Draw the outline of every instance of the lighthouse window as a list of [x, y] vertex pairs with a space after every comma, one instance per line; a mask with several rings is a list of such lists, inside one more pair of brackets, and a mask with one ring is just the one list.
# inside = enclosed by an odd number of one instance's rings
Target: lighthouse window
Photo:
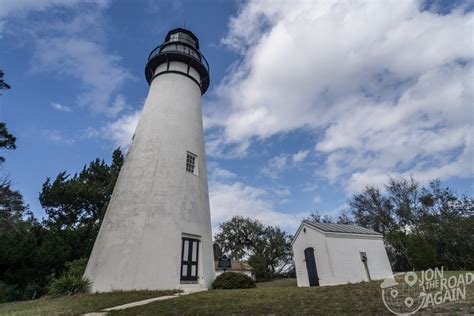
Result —
[[197, 156], [189, 152], [187, 152], [186, 167], [186, 171], [194, 174], [197, 175]]

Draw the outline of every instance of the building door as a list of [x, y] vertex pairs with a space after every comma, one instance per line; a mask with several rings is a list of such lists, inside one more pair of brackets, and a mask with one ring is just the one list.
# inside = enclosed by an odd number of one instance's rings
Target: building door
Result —
[[314, 253], [314, 249], [311, 247], [304, 250], [306, 266], [308, 274], [309, 284], [311, 286], [319, 286], [319, 279], [317, 271]]
[[180, 279], [182, 283], [197, 283], [198, 277], [198, 267], [199, 245], [200, 240], [189, 238], [182, 238], [182, 250], [181, 271], [181, 275]]

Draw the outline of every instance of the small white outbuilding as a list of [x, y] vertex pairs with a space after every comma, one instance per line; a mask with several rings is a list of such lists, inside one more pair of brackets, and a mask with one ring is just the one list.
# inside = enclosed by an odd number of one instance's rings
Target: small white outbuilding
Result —
[[297, 281], [299, 287], [333, 285], [383, 279], [393, 274], [384, 244], [382, 235], [372, 230], [353, 225], [322, 223], [311, 221], [303, 221], [295, 235], [292, 244]]
[[221, 267], [219, 267], [219, 261], [215, 261], [215, 273], [216, 277], [222, 274], [227, 271], [227, 272], [231, 272], [240, 273], [246, 275], [251, 278], [255, 280], [256, 279], [252, 269], [250, 265], [246, 262], [237, 260], [231, 260], [230, 265], [230, 267], [225, 269]]

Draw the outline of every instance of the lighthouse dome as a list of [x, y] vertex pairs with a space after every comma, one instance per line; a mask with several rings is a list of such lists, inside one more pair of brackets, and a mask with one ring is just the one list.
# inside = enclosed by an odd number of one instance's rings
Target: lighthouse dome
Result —
[[178, 61], [188, 65], [188, 71], [183, 75], [189, 75], [189, 67], [194, 68], [199, 74], [200, 80], [196, 82], [199, 86], [203, 95], [206, 92], [210, 84], [209, 65], [207, 61], [200, 51], [199, 48], [199, 40], [191, 31], [181, 28], [177, 28], [168, 32], [163, 43], [156, 47], [149, 55], [147, 64], [145, 70], [145, 75], [148, 83], [150, 84], [156, 76], [169, 72], [168, 66], [166, 71], [162, 71], [157, 74], [155, 72], [158, 66], [164, 63], [169, 63], [173, 61]]

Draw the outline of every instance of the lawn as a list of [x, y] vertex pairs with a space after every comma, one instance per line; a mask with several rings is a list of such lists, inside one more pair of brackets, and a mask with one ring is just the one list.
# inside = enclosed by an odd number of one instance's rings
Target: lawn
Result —
[[[365, 283], [321, 287], [305, 288], [297, 288], [295, 279], [283, 279], [270, 282], [258, 283], [257, 288], [244, 290], [211, 290], [153, 303], [124, 310], [114, 311], [109, 315], [153, 315], [162, 314], [185, 315], [253, 315], [266, 314], [287, 315], [318, 314], [339, 315], [343, 314], [350, 315], [356, 314], [363, 315], [391, 315], [384, 306], [381, 297], [380, 281]], [[119, 292], [103, 294], [79, 295], [55, 299], [43, 299], [25, 302], [4, 304], [0, 305], [0, 315], [52, 315], [77, 314], [99, 310], [108, 307], [157, 296], [171, 294], [167, 292], [149, 292]], [[442, 305], [424, 312], [430, 314], [434, 313], [455, 314], [474, 314], [474, 284], [470, 284], [466, 290], [467, 296], [466, 300], [448, 305]], [[454, 275], [459, 273], [453, 272], [444, 272], [449, 275]]]
[[[110, 315], [152, 315], [163, 314], [186, 315], [223, 315], [227, 314], [238, 315], [254, 315], [265, 314], [288, 315], [320, 314], [325, 315], [352, 315], [356, 314], [363, 315], [391, 315], [384, 306], [381, 297], [380, 281], [365, 283], [321, 287], [305, 288], [297, 288], [295, 279], [284, 279], [270, 282], [258, 283], [257, 289], [239, 290], [212, 290], [164, 301], [157, 302], [142, 306], [114, 312]], [[447, 305], [441, 305], [424, 313], [470, 314], [474, 313], [474, 283], [466, 288], [467, 297], [464, 302], [458, 302]], [[444, 272], [448, 275], [459, 273], [453, 272]]]
[[43, 298], [35, 300], [0, 304], [0, 315], [74, 315], [97, 311], [106, 308], [146, 299], [161, 296], [170, 295], [178, 291], [117, 291], [117, 292], [94, 294], [80, 294], [56, 298]]
[[256, 289], [238, 290], [212, 290], [165, 301], [150, 304], [138, 307], [115, 312], [111, 315], [149, 315], [164, 314], [187, 315], [206, 315], [211, 314], [215, 315], [232, 314], [246, 315], [265, 314], [294, 315], [311, 314], [380, 314], [386, 312], [380, 297], [380, 288], [378, 282], [359, 284], [353, 284], [327, 287], [307, 288], [296, 288], [296, 280], [277, 280], [279, 281], [262, 283]]

